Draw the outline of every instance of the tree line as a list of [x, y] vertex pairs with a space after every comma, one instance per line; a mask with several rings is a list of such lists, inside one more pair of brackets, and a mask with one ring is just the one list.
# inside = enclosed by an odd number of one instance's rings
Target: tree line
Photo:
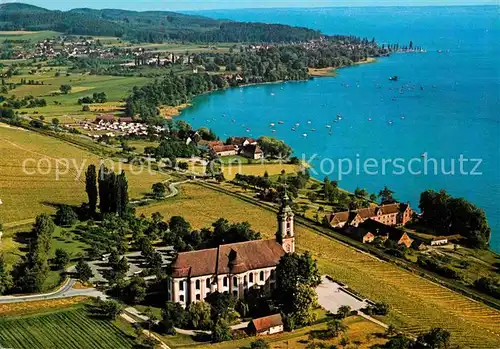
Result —
[[484, 249], [488, 248], [490, 240], [491, 230], [488, 224], [484, 211], [466, 200], [462, 198], [456, 198], [451, 196], [444, 189], [438, 192], [430, 190], [421, 193], [419, 207], [422, 212], [421, 221], [425, 225], [433, 229], [440, 235], [446, 235], [459, 234], [467, 239], [467, 243], [472, 247]]

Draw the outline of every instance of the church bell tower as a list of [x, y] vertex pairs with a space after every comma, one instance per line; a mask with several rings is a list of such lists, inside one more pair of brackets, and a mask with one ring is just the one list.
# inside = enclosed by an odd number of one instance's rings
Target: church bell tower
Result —
[[295, 253], [295, 243], [294, 220], [294, 214], [289, 204], [289, 198], [285, 191], [281, 201], [281, 205], [277, 216], [278, 228], [276, 235], [276, 239], [279, 244], [281, 244], [285, 252], [290, 253]]

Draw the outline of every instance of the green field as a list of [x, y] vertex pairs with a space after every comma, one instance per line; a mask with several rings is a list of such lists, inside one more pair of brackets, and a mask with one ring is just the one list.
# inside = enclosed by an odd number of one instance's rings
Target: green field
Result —
[[7, 318], [8, 319], [0, 319], [0, 347], [20, 349], [62, 349], [66, 348], [71, 349], [103, 349], [132, 348], [134, 344], [133, 338], [123, 331], [124, 326], [117, 320], [113, 322], [105, 320], [99, 320], [88, 317], [85, 310], [79, 307], [62, 310], [47, 314]]
[[[434, 327], [442, 327], [452, 332], [452, 342], [467, 348], [481, 348], [488, 349], [500, 347], [500, 311], [496, 310], [393, 265], [379, 260], [368, 254], [360, 252], [338, 241], [321, 235], [303, 226], [297, 226], [297, 244], [300, 251], [310, 251], [318, 261], [321, 273], [327, 274], [347, 284], [365, 297], [390, 304], [391, 311], [388, 317], [384, 320], [413, 335], [417, 335]], [[167, 218], [176, 215], [184, 216], [196, 229], [209, 226], [221, 216], [233, 222], [248, 221], [254, 230], [259, 231], [266, 238], [273, 238], [276, 230], [276, 219], [274, 213], [230, 196], [193, 184], [181, 186], [181, 196], [166, 202], [138, 208], [137, 213], [148, 216], [157, 211]]]
[[29, 41], [34, 43], [35, 42], [58, 36], [60, 33], [53, 31], [0, 31], [0, 41], [9, 40], [24, 40]]
[[[22, 69], [20, 75], [15, 75], [9, 82], [19, 83], [22, 79], [39, 81], [40, 85], [22, 85], [10, 91], [7, 95], [21, 98], [28, 95], [45, 99], [47, 103], [46, 107], [20, 109], [19, 111], [29, 116], [38, 116], [43, 115], [50, 123], [50, 119], [55, 117], [59, 119], [61, 123], [74, 123], [85, 119], [94, 120], [96, 114], [101, 113], [120, 111], [122, 109], [123, 101], [131, 92], [134, 86], [142, 86], [149, 82], [149, 78], [135, 77], [124, 77], [81, 74], [71, 74], [66, 76], [66, 67], [43, 67], [34, 74], [29, 74], [28, 69]], [[84, 112], [81, 105], [77, 103], [79, 98], [102, 92], [106, 93], [109, 103], [91, 105], [91, 111]], [[71, 85], [72, 91], [67, 94], [60, 94], [59, 89], [61, 85]], [[59, 70], [60, 76], [55, 75]]]

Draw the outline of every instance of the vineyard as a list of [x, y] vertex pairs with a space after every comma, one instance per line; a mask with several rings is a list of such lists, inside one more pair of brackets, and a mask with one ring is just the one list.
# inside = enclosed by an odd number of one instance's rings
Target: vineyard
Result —
[[0, 346], [5, 348], [50, 349], [56, 348], [61, 349], [94, 349], [100, 349], [133, 348], [134, 341], [129, 336], [110, 321], [99, 320], [88, 317], [83, 308], [77, 308], [44, 315], [22, 317], [6, 319], [0, 319]]
[[[86, 200], [85, 185], [85, 171], [88, 165], [100, 162], [98, 157], [83, 150], [51, 137], [43, 136], [33, 132], [8, 127], [0, 125], [0, 180], [0, 198], [3, 203], [0, 207], [0, 219], [8, 228], [10, 224], [31, 219], [43, 212], [50, 213], [55, 212], [53, 204], [71, 204], [78, 205]], [[151, 191], [152, 184], [167, 179], [166, 175], [145, 171], [141, 174], [131, 165], [114, 162], [115, 171], [123, 169], [127, 172], [130, 198], [142, 198], [144, 194]], [[111, 161], [105, 161], [106, 166], [111, 167]], [[57, 162], [59, 166], [59, 174], [56, 170]], [[65, 160], [70, 161], [67, 167]]]
[[[298, 249], [302, 251], [309, 250], [318, 261], [321, 271], [347, 284], [365, 297], [390, 304], [391, 312], [386, 321], [409, 333], [417, 335], [434, 327], [442, 327], [452, 332], [452, 342], [466, 348], [483, 348], [487, 349], [500, 347], [500, 312], [481, 303], [477, 302], [388, 263], [380, 261], [372, 256], [358, 251], [339, 242], [321, 235], [299, 225], [296, 230]], [[182, 215], [196, 228], [208, 226], [221, 216], [233, 222], [247, 221], [266, 238], [273, 238], [276, 230], [276, 219], [274, 213], [224, 194], [192, 184], [181, 187], [181, 195], [174, 200], [156, 205], [138, 208], [138, 213], [149, 215], [157, 210], [167, 218], [173, 215]]]

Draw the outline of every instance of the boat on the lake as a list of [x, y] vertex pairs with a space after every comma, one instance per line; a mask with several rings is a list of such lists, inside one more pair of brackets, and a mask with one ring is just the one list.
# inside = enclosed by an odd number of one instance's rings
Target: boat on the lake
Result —
[[396, 75], [394, 76], [392, 76], [388, 79], [391, 81], [398, 81], [399, 79], [400, 78]]

